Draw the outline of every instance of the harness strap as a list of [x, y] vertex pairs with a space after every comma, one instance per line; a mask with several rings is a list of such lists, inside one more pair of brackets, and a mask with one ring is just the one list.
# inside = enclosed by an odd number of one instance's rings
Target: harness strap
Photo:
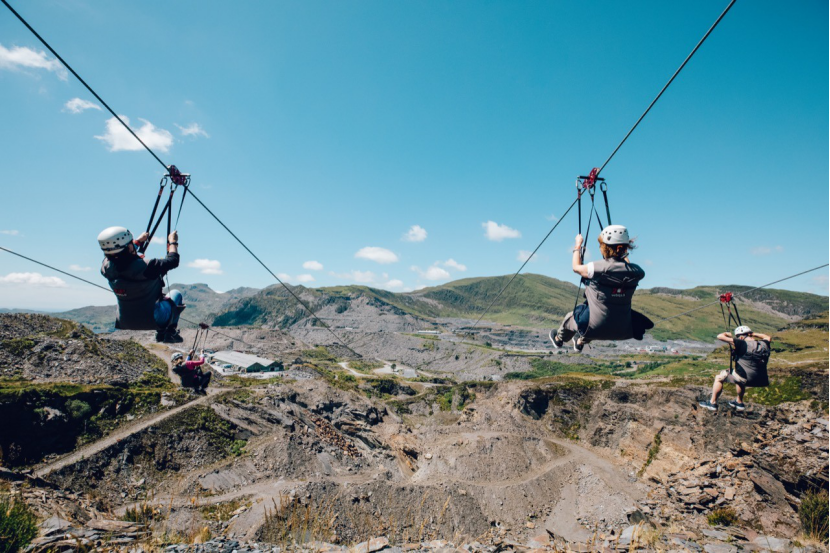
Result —
[[606, 212], [608, 225], [612, 224], [608, 199], [607, 192], [607, 183], [603, 180], [600, 185], [600, 189], [603, 194]]

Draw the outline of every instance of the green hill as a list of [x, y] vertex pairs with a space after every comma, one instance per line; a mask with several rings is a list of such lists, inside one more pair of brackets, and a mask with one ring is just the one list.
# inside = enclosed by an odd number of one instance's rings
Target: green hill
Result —
[[[395, 293], [363, 286], [343, 286], [314, 289], [291, 287], [316, 311], [334, 303], [337, 313], [345, 312], [356, 298], [364, 297], [376, 305], [392, 307], [394, 313], [411, 315], [422, 319], [449, 318], [478, 319], [511, 277], [502, 276], [464, 279], [410, 293]], [[562, 317], [573, 308], [577, 289], [575, 284], [536, 274], [525, 274], [517, 277], [485, 316], [485, 320], [525, 327], [543, 328], [558, 325]], [[828, 297], [783, 290], [763, 289], [737, 299], [743, 322], [761, 331], [777, 329], [794, 320], [824, 312], [828, 309]], [[231, 304], [213, 320], [216, 325], [268, 325], [286, 328], [304, 319], [307, 315], [281, 286], [273, 286]], [[749, 290], [747, 286], [730, 285], [726, 286], [703, 286], [685, 290], [659, 288], [637, 291], [633, 306], [656, 321], [686, 311], [715, 300], [721, 291], [739, 292]], [[685, 338], [709, 341], [716, 334], [725, 329], [719, 306], [713, 305], [685, 316], [659, 323], [651, 334], [658, 339]]]

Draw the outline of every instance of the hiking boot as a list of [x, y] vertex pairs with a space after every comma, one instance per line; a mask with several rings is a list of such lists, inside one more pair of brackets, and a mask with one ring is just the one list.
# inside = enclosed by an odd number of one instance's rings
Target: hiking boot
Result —
[[558, 332], [555, 330], [551, 330], [549, 334], [549, 338], [552, 343], [557, 350], [562, 347], [564, 343], [563, 340], [558, 337]]
[[712, 411], [717, 411], [717, 405], [712, 403], [708, 399], [707, 401], [699, 402], [699, 406], [705, 409]]
[[584, 343], [581, 338], [577, 338], [575, 335], [573, 339], [572, 339], [574, 351], [580, 353], [582, 352], [584, 347]]
[[183, 339], [177, 329], [172, 329], [174, 330], [165, 332], [163, 342], [166, 343], [182, 343]]
[[165, 334], [164, 331], [156, 331], [155, 337], [155, 341], [158, 342], [163, 342]]
[[743, 411], [746, 409], [746, 405], [735, 400], [732, 400], [728, 402], [729, 407], [730, 406], [738, 411]]

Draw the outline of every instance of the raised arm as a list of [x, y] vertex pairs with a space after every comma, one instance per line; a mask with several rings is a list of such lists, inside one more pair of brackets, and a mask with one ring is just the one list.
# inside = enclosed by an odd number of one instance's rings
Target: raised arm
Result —
[[771, 336], [761, 333], [752, 332], [751, 334], [750, 332], [750, 338], [757, 340], [766, 341], [767, 341], [771, 342], [772, 340]]
[[727, 332], [723, 332], [725, 333], [720, 333], [717, 337], [718, 340], [731, 344], [734, 344], [734, 340], [732, 337], [731, 333]]
[[582, 250], [583, 238], [581, 234], [578, 234], [575, 239], [575, 244], [573, 249], [572, 266], [573, 271], [584, 278], [589, 278], [588, 266], [582, 264], [582, 256], [581, 252]]

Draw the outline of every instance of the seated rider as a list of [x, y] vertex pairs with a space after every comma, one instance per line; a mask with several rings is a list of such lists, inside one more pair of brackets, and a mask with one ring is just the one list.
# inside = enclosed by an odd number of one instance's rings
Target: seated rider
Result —
[[717, 411], [717, 401], [723, 389], [723, 382], [736, 384], [737, 400], [728, 401], [728, 405], [741, 412], [746, 408], [743, 399], [747, 387], [765, 387], [769, 385], [767, 367], [771, 350], [771, 336], [759, 333], [753, 333], [749, 327], [743, 325], [735, 328], [734, 337], [728, 332], [718, 334], [717, 339], [733, 346], [732, 356], [735, 363], [734, 371], [723, 370], [715, 377], [711, 399], [700, 403], [701, 407], [713, 411]]
[[574, 351], [580, 352], [589, 340], [611, 340], [642, 339], [646, 330], [655, 326], [647, 317], [631, 309], [632, 298], [639, 282], [646, 274], [640, 266], [629, 262], [627, 255], [634, 246], [626, 227], [619, 225], [609, 225], [597, 236], [603, 260], [582, 264], [583, 235], [577, 235], [573, 251], [572, 270], [581, 276], [585, 287], [585, 303], [576, 307], [573, 312], [567, 314], [558, 330], [550, 332], [549, 337], [556, 348], [560, 348], [565, 341], [573, 340]]
[[118, 305], [115, 327], [119, 329], [136, 330], [156, 330], [156, 341], [174, 343], [183, 342], [177, 328], [180, 313], [184, 309], [182, 293], [172, 289], [166, 297], [163, 293], [164, 284], [163, 278], [166, 273], [179, 265], [177, 232], [173, 231], [168, 237], [167, 256], [163, 259], [146, 260], [137, 254], [136, 247], [149, 240], [149, 234], [145, 232], [134, 241], [131, 232], [123, 227], [110, 227], [99, 233], [98, 242], [105, 255], [101, 270], [117, 298]]
[[186, 361], [181, 353], [174, 353], [170, 360], [173, 362], [173, 371], [180, 376], [183, 387], [192, 387], [198, 393], [206, 393], [206, 389], [211, 379], [212, 375], [210, 371], [204, 373], [200, 367], [206, 362], [204, 352], [201, 352], [199, 361], [192, 360], [196, 350], [190, 350]]

